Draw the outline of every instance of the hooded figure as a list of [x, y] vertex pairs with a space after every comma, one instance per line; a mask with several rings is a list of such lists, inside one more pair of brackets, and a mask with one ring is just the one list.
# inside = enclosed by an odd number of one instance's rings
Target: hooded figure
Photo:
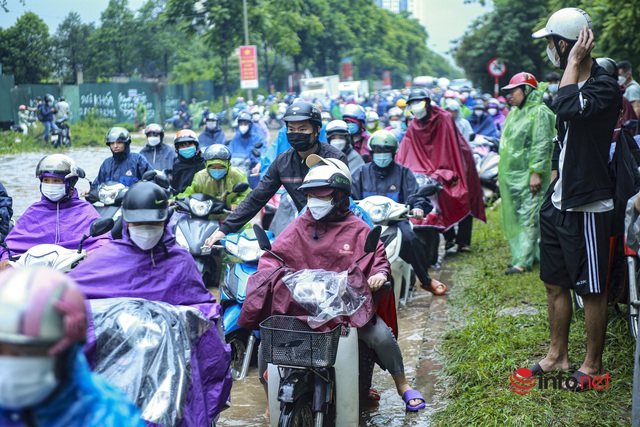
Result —
[[456, 100], [452, 99], [446, 101], [444, 108], [451, 114], [454, 119], [456, 126], [464, 138], [468, 141], [470, 140], [470, 136], [474, 133], [473, 129], [468, 121], [464, 118], [462, 113], [460, 104]]
[[515, 75], [503, 90], [511, 92], [510, 102], [513, 108], [506, 119], [500, 144], [499, 175], [501, 206], [501, 220], [503, 232], [511, 247], [512, 262], [507, 274], [521, 273], [532, 268], [535, 259], [539, 259], [539, 249], [540, 227], [538, 217], [544, 195], [550, 183], [551, 173], [551, 161], [553, 150], [553, 139], [555, 135], [555, 116], [543, 101], [543, 91], [538, 89], [537, 81], [533, 75], [523, 72]]
[[151, 165], [153, 169], [170, 174], [176, 154], [173, 148], [163, 143], [164, 137], [164, 129], [158, 124], [153, 123], [147, 126], [144, 132], [147, 138], [147, 145], [139, 153], [144, 156]]
[[481, 100], [478, 100], [475, 104], [473, 114], [467, 118], [472, 127], [474, 132], [480, 135], [492, 137], [499, 137], [496, 127], [494, 123], [493, 117], [486, 113], [485, 107]]
[[182, 193], [191, 184], [196, 173], [205, 167], [203, 158], [199, 146], [199, 140], [195, 133], [191, 130], [187, 129], [183, 129], [177, 133], [174, 141], [174, 145], [177, 155], [174, 161], [171, 177], [171, 185], [176, 193]]
[[114, 181], [119, 182], [129, 187], [141, 179], [145, 172], [153, 169], [145, 157], [137, 153], [130, 152], [131, 137], [129, 133], [126, 129], [119, 127], [113, 127], [107, 133], [105, 139], [105, 143], [109, 146], [113, 156], [105, 159], [100, 167], [98, 175], [93, 182], [92, 185], [96, 186], [109, 181]]
[[[223, 341], [216, 325], [220, 316], [220, 306], [204, 285], [192, 256], [175, 243], [175, 238], [166, 224], [168, 203], [165, 191], [154, 183], [142, 181], [129, 190], [123, 202], [123, 236], [121, 240], [114, 241], [94, 253], [70, 273], [87, 299], [118, 298], [139, 298], [198, 308], [213, 324], [199, 339], [192, 351], [191, 360], [192, 383], [187, 394], [182, 418], [178, 426], [207, 426], [223, 410], [229, 398], [232, 381], [229, 368], [231, 356], [229, 348]], [[90, 363], [94, 364], [96, 341], [91, 324], [85, 352]]]
[[[41, 200], [31, 205], [19, 219], [6, 237], [5, 242], [12, 255], [21, 255], [33, 246], [41, 244], [56, 244], [69, 249], [77, 249], [84, 234], [89, 234], [91, 224], [101, 217], [92, 205], [84, 200], [79, 199], [75, 186], [78, 179], [78, 170], [73, 160], [66, 155], [58, 154], [52, 154], [41, 159], [36, 169], [36, 176], [41, 182]], [[108, 242], [111, 238], [107, 235], [88, 238], [83, 244], [83, 248], [89, 252], [98, 248]], [[6, 249], [0, 247], [0, 260], [6, 260], [10, 257]]]
[[500, 106], [500, 102], [496, 99], [493, 98], [488, 101], [487, 108], [487, 113], [493, 118], [494, 124], [498, 133], [498, 137], [502, 134], [502, 130], [503, 130], [506, 117], [502, 112]]
[[259, 182], [260, 176], [252, 176], [252, 170], [260, 161], [260, 156], [257, 157], [253, 155], [252, 151], [259, 142], [263, 145], [257, 150], [261, 153], [265, 150], [266, 146], [262, 132], [252, 121], [250, 113], [242, 111], [238, 117], [238, 128], [234, 137], [230, 142], [228, 147], [233, 156], [231, 164], [240, 169], [247, 175], [251, 188], [255, 188]]
[[425, 117], [417, 117], [411, 122], [396, 156], [395, 161], [409, 168], [412, 172], [424, 174], [433, 177], [443, 184], [444, 188], [439, 197], [441, 213], [438, 224], [429, 224], [412, 220], [417, 226], [431, 225], [443, 229], [448, 229], [471, 214], [479, 220], [486, 221], [480, 183], [470, 146], [456, 127], [450, 115], [437, 106], [430, 106]]
[[205, 129], [198, 137], [200, 148], [204, 152], [209, 146], [216, 144], [226, 144], [226, 135], [219, 125], [219, 118], [217, 114], [210, 112], [204, 116]]

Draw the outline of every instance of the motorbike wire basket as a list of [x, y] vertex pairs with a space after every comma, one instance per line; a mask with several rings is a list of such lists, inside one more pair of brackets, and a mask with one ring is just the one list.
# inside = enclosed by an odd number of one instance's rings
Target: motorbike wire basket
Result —
[[260, 323], [260, 329], [262, 345], [262, 357], [269, 364], [314, 368], [322, 368], [331, 366], [335, 364], [339, 340], [341, 332], [340, 324], [332, 330], [327, 332], [321, 332], [315, 331], [304, 322], [294, 317], [277, 315], [268, 318]]

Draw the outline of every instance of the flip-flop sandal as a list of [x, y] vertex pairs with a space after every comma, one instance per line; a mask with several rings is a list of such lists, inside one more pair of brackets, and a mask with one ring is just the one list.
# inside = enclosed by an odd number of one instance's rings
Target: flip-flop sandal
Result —
[[466, 246], [459, 246], [458, 251], [458, 252], [467, 253], [471, 252], [471, 248], [470, 247], [465, 245]]
[[518, 268], [514, 266], [511, 266], [505, 273], [505, 275], [524, 274], [525, 270], [521, 270]]
[[430, 285], [427, 286], [423, 284], [421, 284], [421, 288], [427, 291], [432, 293], [433, 295], [440, 296], [445, 294], [447, 289], [445, 285], [443, 283], [436, 280], [432, 278], [431, 281]]
[[[576, 370], [565, 382], [562, 389], [575, 392], [581, 392], [591, 390], [590, 385], [593, 379], [593, 377], [581, 371]], [[572, 383], [576, 385], [573, 387], [568, 386], [570, 379], [573, 379]]]
[[[407, 390], [403, 395], [403, 399], [406, 405], [406, 411], [416, 412], [426, 407], [426, 401], [422, 395], [418, 390], [412, 390]], [[422, 402], [417, 405], [412, 406], [409, 402], [417, 399], [422, 400]]]
[[367, 399], [370, 401], [380, 401], [381, 397], [379, 393], [376, 389], [370, 388], [367, 395]]

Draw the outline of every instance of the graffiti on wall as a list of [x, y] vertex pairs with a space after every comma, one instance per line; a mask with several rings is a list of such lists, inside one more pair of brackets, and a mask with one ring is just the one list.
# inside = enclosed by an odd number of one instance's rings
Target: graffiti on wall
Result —
[[121, 113], [125, 118], [127, 120], [133, 121], [136, 117], [136, 107], [140, 100], [145, 105], [147, 112], [147, 122], [153, 122], [156, 116], [153, 103], [149, 101], [145, 92], [137, 92], [137, 96], [129, 96], [129, 93], [126, 94], [121, 92], [118, 94], [119, 102], [119, 108]]
[[104, 117], [115, 120], [117, 119], [117, 111], [114, 99], [110, 90], [104, 94], [89, 93], [80, 95], [80, 117], [83, 118], [93, 111], [98, 115]]

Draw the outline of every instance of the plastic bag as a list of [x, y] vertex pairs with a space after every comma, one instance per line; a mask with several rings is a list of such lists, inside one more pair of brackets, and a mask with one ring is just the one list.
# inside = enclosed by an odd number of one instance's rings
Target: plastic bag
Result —
[[110, 298], [90, 301], [96, 341], [95, 370], [124, 391], [141, 411], [143, 420], [162, 425], [176, 425], [183, 416], [183, 408], [191, 379], [191, 360], [192, 348], [197, 340], [213, 325], [200, 311], [194, 308], [135, 298]]
[[291, 292], [294, 300], [304, 307], [311, 315], [307, 320], [310, 327], [316, 329], [337, 316], [351, 316], [362, 306], [366, 299], [365, 295], [354, 289], [348, 282], [348, 271], [334, 272], [319, 269], [305, 269], [284, 276], [282, 280]]

